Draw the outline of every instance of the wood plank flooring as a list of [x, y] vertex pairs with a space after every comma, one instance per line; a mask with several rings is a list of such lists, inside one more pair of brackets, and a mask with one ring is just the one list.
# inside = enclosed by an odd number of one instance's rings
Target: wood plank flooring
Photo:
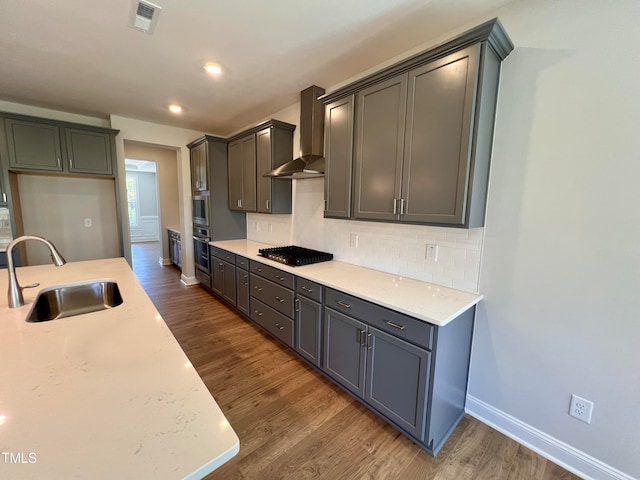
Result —
[[240, 438], [240, 452], [236, 457], [208, 476], [207, 480], [241, 479], [254, 480], [286, 479], [457, 480], [573, 480], [577, 477], [471, 417], [466, 415], [435, 459], [411, 441], [273, 339], [198, 286], [187, 287], [181, 284], [179, 271], [172, 267], [157, 264], [160, 255], [158, 243], [132, 245], [134, 272]]

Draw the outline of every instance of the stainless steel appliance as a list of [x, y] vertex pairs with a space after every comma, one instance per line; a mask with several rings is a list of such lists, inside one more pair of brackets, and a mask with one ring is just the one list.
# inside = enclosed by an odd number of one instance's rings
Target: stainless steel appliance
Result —
[[195, 194], [192, 198], [192, 208], [193, 222], [194, 226], [209, 227], [209, 194]]
[[194, 252], [194, 259], [196, 268], [201, 271], [209, 275], [210, 271], [209, 243], [210, 239], [210, 232], [208, 228], [194, 226], [193, 230]]
[[272, 260], [292, 266], [299, 266], [333, 260], [333, 255], [329, 253], [314, 250], [302, 247], [294, 246], [284, 246], [282, 247], [278, 247], [259, 249], [259, 255]]

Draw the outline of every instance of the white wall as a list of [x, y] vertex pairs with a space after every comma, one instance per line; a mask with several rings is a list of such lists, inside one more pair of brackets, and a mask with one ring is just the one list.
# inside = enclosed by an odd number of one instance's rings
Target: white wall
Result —
[[[121, 131], [116, 138], [118, 169], [121, 173], [125, 171], [124, 160], [125, 156], [124, 142], [141, 143], [147, 146], [168, 147], [176, 150], [178, 158], [177, 178], [178, 182], [179, 228], [186, 238], [190, 239], [192, 234], [190, 167], [189, 149], [185, 146], [192, 141], [202, 136], [201, 132], [162, 125], [111, 115], [111, 127]], [[196, 283], [193, 256], [193, 246], [191, 241], [182, 241], [182, 282], [189, 284]], [[125, 176], [119, 174], [120, 189], [123, 218], [127, 218]], [[125, 249], [129, 261], [131, 261], [128, 222], [123, 222]]]
[[[517, 47], [503, 65], [480, 282], [480, 291], [485, 295], [477, 319], [469, 389], [471, 410], [514, 434], [531, 437], [532, 444], [539, 446], [551, 441], [548, 451], [594, 478], [628, 478], [612, 469], [640, 478], [640, 216], [638, 186], [640, 175], [640, 28], [640, 2], [633, 0], [549, 0], [533, 2], [518, 1], [497, 12]], [[583, 423], [567, 415], [571, 392], [595, 402], [592, 424]]]

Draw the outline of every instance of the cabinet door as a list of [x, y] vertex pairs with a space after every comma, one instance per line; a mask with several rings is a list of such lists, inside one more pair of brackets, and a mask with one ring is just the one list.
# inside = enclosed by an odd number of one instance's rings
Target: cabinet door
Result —
[[370, 326], [367, 336], [367, 367], [365, 401], [401, 427], [419, 439], [424, 440], [428, 382], [431, 353]]
[[62, 171], [62, 166], [60, 136], [59, 126], [11, 119], [5, 119], [10, 166], [16, 168], [42, 170]]
[[211, 256], [212, 264], [212, 269], [211, 267], [212, 275], [212, 289], [217, 295], [223, 296], [225, 286], [224, 271], [224, 264], [225, 262], [216, 257]]
[[255, 135], [252, 135], [242, 140], [242, 189], [243, 193], [241, 206], [243, 211], [256, 211], [256, 192], [257, 188], [256, 179], [256, 148]]
[[321, 304], [301, 296], [297, 296], [296, 301], [296, 327], [295, 331], [296, 337], [295, 348], [300, 354], [317, 366], [320, 366], [321, 338], [322, 331], [321, 328]]
[[192, 191], [208, 191], [207, 150], [207, 146], [206, 142], [204, 142], [192, 148], [190, 152], [191, 177]]
[[402, 174], [402, 163], [406, 105], [407, 73], [374, 85], [359, 92], [356, 99], [357, 105], [355, 135], [355, 150], [354, 217], [362, 219], [397, 220], [398, 216]]
[[364, 397], [365, 365], [365, 349], [363, 343], [367, 326], [363, 323], [348, 316], [344, 315], [329, 308], [325, 308], [324, 319], [324, 343], [323, 368], [326, 373], [352, 392], [360, 397]]
[[250, 135], [234, 142], [229, 145], [228, 155], [229, 165], [228, 171], [229, 183], [229, 210], [252, 211], [256, 211], [256, 160], [255, 135]]
[[181, 246], [181, 240], [177, 239], [175, 243], [175, 248], [176, 266], [181, 269], [182, 265]]
[[471, 156], [472, 125], [476, 96], [476, 88], [480, 47], [476, 45], [423, 66], [409, 72], [409, 88], [405, 142], [402, 196], [404, 203], [404, 211], [401, 219], [407, 221], [463, 225], [465, 220], [467, 183]]
[[175, 240], [171, 231], [168, 231], [168, 245], [169, 259], [172, 264], [175, 264]]
[[223, 271], [223, 296], [230, 304], [236, 305], [236, 270], [234, 265], [228, 263], [223, 261], [224, 266]]
[[354, 96], [352, 95], [346, 98], [335, 101], [325, 106], [325, 157], [326, 161], [325, 174], [325, 206], [324, 217], [348, 218], [351, 214], [351, 200], [353, 149], [353, 132]]
[[249, 285], [249, 272], [242, 269], [236, 269], [236, 288], [237, 292], [236, 303], [237, 308], [244, 314], [249, 315], [249, 298], [250, 294]]
[[257, 211], [261, 213], [271, 213], [272, 201], [271, 203], [272, 191], [272, 179], [269, 177], [264, 177], [263, 174], [269, 172], [272, 168], [272, 152], [271, 127], [261, 131], [256, 134], [256, 147], [257, 169]]
[[108, 134], [70, 128], [65, 128], [66, 151], [70, 172], [106, 175], [113, 175], [113, 165], [111, 143], [111, 136]]

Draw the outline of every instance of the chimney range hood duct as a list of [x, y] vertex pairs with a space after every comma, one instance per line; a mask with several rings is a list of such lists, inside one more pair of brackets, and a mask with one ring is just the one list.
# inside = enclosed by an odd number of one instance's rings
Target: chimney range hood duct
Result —
[[317, 99], [326, 92], [318, 86], [311, 86], [301, 92], [300, 97], [300, 123], [299, 127], [300, 137], [300, 157], [288, 162], [265, 174], [263, 176], [290, 179], [298, 179], [324, 176], [325, 166], [325, 160], [323, 155], [324, 141], [324, 104]]

